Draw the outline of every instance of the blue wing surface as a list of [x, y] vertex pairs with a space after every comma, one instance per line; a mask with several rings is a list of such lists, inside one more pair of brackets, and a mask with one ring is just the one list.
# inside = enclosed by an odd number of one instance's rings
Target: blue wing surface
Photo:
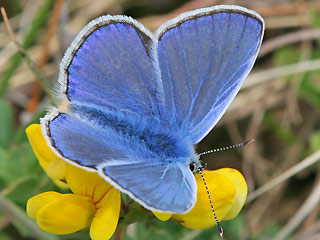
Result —
[[42, 130], [46, 133], [47, 141], [54, 151], [60, 156], [69, 162], [78, 166], [82, 166], [88, 169], [97, 170], [97, 166], [101, 164], [106, 160], [112, 158], [121, 158], [125, 154], [129, 155], [130, 154], [120, 147], [123, 146], [119, 135], [115, 135], [111, 129], [106, 127], [104, 128], [100, 127], [99, 124], [90, 123], [88, 120], [81, 120], [64, 113], [56, 113], [56, 114], [51, 115], [42, 120]]
[[169, 129], [165, 124], [163, 127], [159, 121], [152, 119], [145, 119], [145, 117], [134, 114], [124, 114], [112, 111], [107, 111], [87, 105], [72, 105], [69, 109], [69, 113], [61, 113], [57, 110], [51, 114], [47, 115], [41, 121], [42, 130], [50, 147], [55, 153], [73, 164], [92, 169], [97, 170], [98, 166], [106, 163], [111, 159], [135, 158], [148, 159], [152, 159], [156, 162], [170, 164], [166, 159], [174, 159], [188, 167], [194, 152], [193, 146], [183, 133], [177, 132], [173, 129]]
[[152, 34], [136, 21], [128, 17], [120, 16], [104, 16], [90, 22], [78, 35], [67, 51], [61, 65], [61, 71], [59, 81], [62, 87], [62, 92], [66, 94], [67, 98], [72, 104], [83, 103], [90, 104], [111, 110], [123, 112], [133, 112], [141, 115], [159, 117], [159, 107], [163, 101], [162, 89], [159, 76], [155, 73], [155, 65], [150, 55], [149, 45], [153, 40]]
[[[114, 116], [110, 113], [97, 112], [92, 115], [93, 109], [82, 108], [78, 107], [72, 110], [73, 115], [57, 112], [42, 119], [42, 126], [48, 142], [56, 153], [70, 163], [92, 171], [98, 171], [103, 178], [114, 186], [127, 194], [147, 208], [152, 210], [178, 213], [182, 213], [191, 209], [195, 203], [197, 188], [193, 174], [186, 163], [187, 158], [193, 151], [191, 144], [187, 150], [186, 145], [181, 144], [183, 141], [166, 142], [162, 136], [162, 132], [157, 129], [156, 122], [149, 123], [156, 129], [153, 135], [151, 129], [143, 123], [143, 119], [132, 126], [126, 125], [128, 121], [128, 115], [121, 119], [120, 115]], [[160, 140], [162, 146], [168, 146], [168, 151], [156, 147]], [[181, 145], [181, 149], [175, 145]], [[155, 145], [150, 145], [152, 141]], [[177, 157], [181, 158], [180, 162]]]
[[[71, 110], [72, 115], [64, 113], [57, 112], [44, 118], [41, 123], [43, 131], [47, 137], [47, 141], [53, 150], [60, 156], [69, 162], [78, 166], [84, 167], [90, 170], [97, 170], [98, 166], [103, 164], [111, 159], [119, 159], [134, 157], [150, 157], [147, 152], [144, 145], [136, 141], [135, 136], [140, 134], [134, 129], [144, 128], [143, 123], [135, 122], [132, 121], [130, 127], [128, 124], [130, 116], [125, 115], [126, 120], [121, 119], [121, 115], [114, 116], [112, 111], [108, 113], [102, 111], [91, 109], [88, 107], [81, 107], [77, 106]], [[133, 115], [133, 119], [137, 118]], [[132, 139], [129, 135], [133, 135]]]
[[184, 213], [190, 210], [194, 205], [196, 201], [197, 186], [192, 172], [185, 166], [181, 164], [174, 164], [170, 165], [151, 162], [142, 161], [135, 162], [135, 159], [131, 159], [126, 163], [122, 161], [120, 165], [118, 161], [114, 163], [111, 161], [109, 162], [99, 170], [99, 173], [116, 187], [126, 193], [145, 207], [160, 212]]
[[158, 42], [142, 25], [130, 18], [105, 16], [91, 22], [81, 31], [66, 53], [61, 65], [60, 77], [61, 91], [69, 102], [67, 109], [54, 109], [41, 120], [42, 130], [47, 142], [53, 151], [70, 163], [99, 173], [102, 177], [149, 209], [159, 211], [178, 213], [186, 212], [192, 208], [196, 200], [196, 185], [194, 177], [187, 165], [196, 158], [192, 144], [201, 140], [212, 128], [222, 115], [238, 91], [254, 62], [261, 43], [263, 32], [263, 20], [257, 15], [242, 8], [228, 7], [214, 7], [184, 14], [162, 26], [156, 34]]
[[169, 121], [177, 123], [179, 127], [186, 131], [194, 143], [199, 142], [213, 127], [221, 117], [237, 93], [243, 81], [251, 69], [255, 60], [262, 41], [264, 26], [263, 20], [259, 15], [240, 7], [233, 7], [223, 6], [198, 10], [182, 15], [159, 28], [158, 33], [158, 43], [157, 52], [166, 104]]

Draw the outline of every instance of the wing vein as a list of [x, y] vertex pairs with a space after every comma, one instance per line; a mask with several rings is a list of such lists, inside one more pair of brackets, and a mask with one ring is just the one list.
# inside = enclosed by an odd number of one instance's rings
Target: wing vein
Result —
[[[243, 63], [238, 67], [238, 68], [232, 75], [226, 85], [227, 85], [232, 81], [234, 76], [241, 70], [242, 66], [246, 65], [248, 61], [247, 61]], [[221, 96], [217, 95], [220, 96], [216, 99], [216, 103], [218, 103], [214, 105], [214, 107], [218, 104], [220, 100], [223, 96], [224, 95], [219, 95]], [[252, 49], [256, 47], [257, 46], [253, 46], [248, 52], [247, 56], [252, 54], [250, 54], [250, 53]], [[225, 88], [226, 93], [232, 86], [233, 88], [233, 84], [226, 89]]]
[[[193, 95], [191, 103], [188, 113], [184, 122], [187, 123], [188, 123], [191, 117], [195, 103], [195, 101], [200, 91], [201, 87], [201, 74], [202, 76], [201, 70], [202, 72], [201, 60], [200, 53], [201, 55], [200, 44], [198, 29], [198, 25], [197, 19], [195, 19], [195, 23], [196, 37], [197, 41], [198, 57], [198, 63], [199, 75], [199, 79], [200, 87], [198, 88], [196, 93], [194, 97], [192, 92], [192, 97]], [[190, 80], [190, 85], [191, 83], [191, 78]], [[192, 90], [192, 85], [191, 88]]]
[[166, 49], [164, 48], [163, 47], [164, 60], [168, 74], [168, 79], [170, 84], [171, 96], [172, 113], [172, 117], [176, 120], [176, 113], [175, 102], [173, 90], [173, 83], [172, 79], [171, 70], [169, 66], [166, 53]]
[[[197, 38], [199, 53], [199, 65], [200, 71], [199, 82], [199, 86], [195, 95], [192, 102], [193, 103], [192, 106], [191, 105], [187, 118], [189, 122], [189, 120], [190, 118], [192, 113], [195, 101], [198, 97], [202, 87], [203, 83], [207, 80], [208, 76], [201, 78], [201, 68], [200, 47], [200, 43], [198, 33], [198, 29], [196, 29], [197, 33]], [[208, 75], [210, 67], [211, 64], [213, 59], [214, 41], [214, 31], [212, 31], [212, 41], [210, 54], [210, 58], [209, 62], [208, 69], [207, 73], [204, 75]], [[213, 24], [213, 16], [212, 18], [212, 26]]]
[[[232, 55], [232, 56], [229, 62], [225, 66], [221, 72], [220, 76], [221, 75], [223, 75], [230, 65], [234, 63], [234, 61], [233, 60], [238, 56], [240, 51], [236, 51], [236, 55]], [[246, 27], [247, 21], [248, 18], [246, 16], [246, 20], [239, 38], [237, 42], [238, 42], [237, 47], [236, 45], [235, 50], [239, 48], [241, 44], [241, 40], [245, 31]], [[230, 21], [230, 16], [229, 18], [229, 23]], [[229, 29], [228, 27], [228, 31], [229, 33]], [[231, 17], [231, 14], [230, 15]], [[221, 76], [220, 77], [221, 79]]]
[[[101, 57], [104, 61], [104, 62], [109, 69], [118, 81], [122, 83], [124, 86], [123, 90], [131, 103], [136, 104], [136, 103], [132, 101], [133, 97], [127, 89], [128, 89], [128, 87], [125, 81], [123, 81], [121, 77], [117, 74], [109, 62], [106, 57], [102, 55], [98, 50], [96, 53], [96, 54]], [[85, 62], [87, 66], [89, 66], [93, 71], [97, 72], [97, 69], [92, 66], [86, 62]], [[114, 82], [112, 81], [108, 81], [108, 84], [114, 87], [117, 87], [113, 84]], [[84, 61], [80, 58], [76, 59], [79, 61]], [[117, 98], [117, 102], [119, 100], [120, 102], [119, 98]], [[105, 92], [104, 94], [109, 94]]]
[[[153, 99], [152, 89], [149, 82], [144, 73], [143, 70], [140, 65], [136, 60], [134, 56], [131, 48], [128, 44], [127, 41], [124, 40], [122, 34], [120, 35], [118, 30], [118, 36], [121, 36], [118, 38], [122, 40], [122, 41], [126, 46], [134, 63], [135, 64], [137, 73], [140, 75], [143, 81], [146, 85], [151, 104], [152, 104], [152, 110], [154, 111], [155, 105], [154, 107], [155, 99]], [[118, 29], [118, 27], [116, 24], [116, 28]], [[139, 39], [141, 38], [138, 35]], [[138, 34], [137, 31], [136, 33]], [[150, 60], [151, 62], [151, 59]]]
[[191, 100], [193, 97], [191, 81], [191, 78], [189, 69], [187, 59], [184, 43], [182, 34], [181, 29], [180, 27], [179, 29], [179, 34], [181, 41], [181, 48], [183, 53], [185, 66], [188, 79], [188, 84], [190, 92]]
[[201, 82], [202, 70], [201, 55], [200, 57], [201, 53], [200, 42], [198, 28], [198, 23], [197, 19], [195, 19], [195, 23], [196, 35], [197, 40], [198, 54], [198, 58], [199, 74], [199, 82]]
[[[220, 93], [223, 91], [226, 91], [232, 87], [232, 85], [226, 89], [224, 88], [220, 88], [218, 93], [214, 102], [216, 102], [215, 103], [212, 109], [214, 109], [219, 102], [220, 98], [224, 95]], [[238, 43], [235, 49], [239, 49], [240, 46], [242, 42], [241, 41], [242, 38], [245, 31], [248, 18], [246, 16], [246, 20], [239, 38]], [[236, 57], [238, 56], [240, 51], [237, 51], [237, 54], [231, 58], [228, 64], [226, 65], [221, 74], [225, 72], [225, 69], [230, 66], [233, 62], [232, 60]], [[232, 78], [235, 74], [236, 73], [241, 69], [239, 66], [238, 68], [232, 76], [227, 80], [225, 84], [226, 86], [231, 82], [233, 78]], [[245, 58], [246, 60], [248, 55], [251, 55], [251, 51], [248, 51], [248, 53]], [[253, 45], [250, 50], [257, 46]], [[230, 21], [230, 18], [229, 19]], [[243, 67], [243, 64], [242, 65]]]

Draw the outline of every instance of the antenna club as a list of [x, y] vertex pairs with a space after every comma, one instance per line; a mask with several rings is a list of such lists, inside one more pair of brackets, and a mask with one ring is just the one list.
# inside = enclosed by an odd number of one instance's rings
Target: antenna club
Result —
[[217, 225], [219, 232], [220, 237], [223, 238], [224, 238], [224, 232], [222, 227], [221, 226], [220, 222], [218, 222]]
[[248, 143], [245, 144], [250, 144], [255, 142], [255, 139], [252, 139], [246, 142]]

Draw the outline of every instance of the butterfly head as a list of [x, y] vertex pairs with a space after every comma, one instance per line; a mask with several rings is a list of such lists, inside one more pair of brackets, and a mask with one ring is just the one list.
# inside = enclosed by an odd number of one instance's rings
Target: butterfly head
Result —
[[191, 163], [189, 165], [189, 169], [194, 173], [196, 173], [203, 169], [203, 167], [200, 161], [200, 155], [196, 154], [195, 154], [192, 159]]

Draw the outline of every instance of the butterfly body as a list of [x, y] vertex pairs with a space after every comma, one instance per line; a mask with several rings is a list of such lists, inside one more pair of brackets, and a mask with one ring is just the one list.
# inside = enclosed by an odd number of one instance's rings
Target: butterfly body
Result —
[[91, 171], [96, 171], [107, 181], [149, 209], [160, 212], [183, 213], [190, 211], [196, 202], [197, 188], [194, 176], [189, 166], [202, 167], [193, 146], [206, 136], [223, 114], [240, 88], [243, 81], [252, 67], [261, 44], [264, 28], [263, 19], [257, 14], [243, 7], [222, 5], [188, 12], [164, 24], [153, 34], [139, 23], [131, 18], [123, 16], [104, 16], [92, 21], [81, 31], [68, 49], [62, 61], [59, 79], [58, 96], [62, 107], [54, 108], [41, 120], [42, 130], [48, 144], [55, 153], [70, 163]]
[[[191, 140], [179, 129], [175, 126], [170, 126], [167, 124], [162, 124], [159, 120], [152, 118], [147, 119], [134, 113], [124, 113], [113, 111], [107, 111], [102, 108], [96, 108], [91, 106], [70, 105], [69, 114], [83, 122], [86, 125], [106, 133], [106, 138], [103, 140], [109, 142], [115, 142], [112, 149], [109, 145], [108, 150], [112, 150], [115, 156], [125, 150], [128, 155], [137, 158], [144, 158], [149, 161], [151, 161], [172, 164], [179, 163], [184, 164], [187, 166], [197, 158]], [[112, 157], [109, 152], [108, 158]]]

